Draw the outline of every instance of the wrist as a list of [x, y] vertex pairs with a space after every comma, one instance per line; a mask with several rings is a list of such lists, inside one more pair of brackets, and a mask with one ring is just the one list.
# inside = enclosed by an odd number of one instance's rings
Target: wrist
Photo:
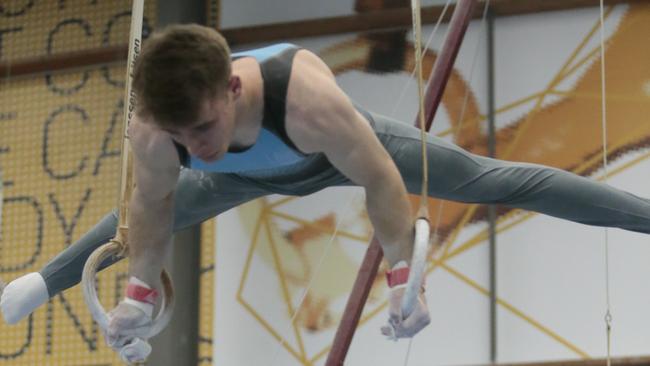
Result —
[[397, 267], [400, 263], [405, 262], [408, 267], [412, 258], [410, 258], [411, 251], [409, 247], [412, 247], [412, 243], [408, 244], [408, 242], [404, 240], [404, 237], [399, 240], [390, 241], [388, 245], [382, 245], [382, 249], [384, 254], [384, 257], [388, 264], [391, 269]]
[[392, 289], [399, 288], [406, 286], [408, 280], [410, 269], [407, 262], [402, 260], [393, 265], [390, 270], [386, 271], [386, 278], [388, 287]]
[[[406, 287], [410, 273], [410, 266], [405, 260], [401, 260], [394, 265], [390, 270], [386, 271], [386, 278], [388, 287], [392, 290], [398, 289]], [[426, 277], [422, 277], [421, 292], [424, 292]]]
[[152, 316], [155, 304], [158, 297], [158, 292], [146, 283], [136, 277], [131, 276], [128, 282], [124, 302], [137, 308], [143, 311], [146, 315], [150, 317]]

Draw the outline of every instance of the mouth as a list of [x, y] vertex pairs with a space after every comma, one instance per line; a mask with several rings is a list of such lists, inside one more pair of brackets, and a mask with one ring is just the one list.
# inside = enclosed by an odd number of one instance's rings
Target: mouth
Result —
[[217, 159], [219, 155], [219, 151], [217, 151], [213, 153], [200, 156], [199, 158], [204, 161], [213, 161]]

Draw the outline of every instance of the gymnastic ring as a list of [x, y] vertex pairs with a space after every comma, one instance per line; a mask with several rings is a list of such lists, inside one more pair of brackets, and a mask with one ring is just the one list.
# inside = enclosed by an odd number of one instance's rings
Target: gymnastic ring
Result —
[[[84, 298], [93, 318], [103, 330], [107, 330], [109, 321], [108, 315], [98, 299], [97, 290], [95, 284], [95, 278], [99, 267], [103, 261], [113, 255], [118, 255], [122, 250], [121, 245], [115, 241], [111, 241], [95, 250], [90, 256], [85, 264], [82, 276], [82, 286]], [[158, 314], [152, 322], [149, 332], [146, 337], [148, 339], [160, 333], [169, 323], [172, 317], [175, 303], [173, 284], [171, 279], [167, 271], [163, 269], [161, 273], [162, 290], [163, 294], [161, 306]]]
[[430, 233], [430, 223], [426, 218], [420, 217], [415, 221], [415, 232], [413, 252], [410, 266], [409, 275], [401, 305], [402, 316], [405, 320], [414, 310], [417, 304], [427, 264], [426, 260], [427, 256]]

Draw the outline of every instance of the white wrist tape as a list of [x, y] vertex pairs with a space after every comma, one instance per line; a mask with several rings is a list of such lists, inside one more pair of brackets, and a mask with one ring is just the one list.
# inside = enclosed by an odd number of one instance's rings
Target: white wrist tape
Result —
[[125, 303], [133, 306], [143, 311], [148, 317], [152, 317], [153, 315], [154, 306], [153, 305], [135, 300], [128, 297], [125, 297], [123, 301]]
[[137, 308], [143, 311], [147, 316], [152, 317], [155, 303], [158, 296], [157, 291], [144, 282], [133, 276], [131, 276], [127, 286], [126, 296], [124, 302]]
[[407, 261], [401, 260], [392, 267], [391, 270], [387, 271], [386, 274], [387, 283], [390, 289], [393, 290], [401, 289], [406, 287], [409, 274], [409, 267]]

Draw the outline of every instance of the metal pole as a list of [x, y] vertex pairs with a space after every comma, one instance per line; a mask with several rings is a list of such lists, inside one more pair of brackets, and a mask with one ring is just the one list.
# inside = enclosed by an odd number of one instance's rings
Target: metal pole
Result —
[[[346, 308], [339, 326], [331, 349], [326, 362], [326, 366], [342, 366], [348, 351], [371, 287], [374, 280], [380, 263], [383, 257], [383, 253], [376, 238], [373, 239], [365, 256], [358, 275], [347, 303]], [[434, 65], [425, 96], [426, 106], [425, 111], [427, 130], [429, 129], [450, 75], [463, 38], [472, 16], [476, 0], [459, 0], [449, 25], [451, 27], [440, 53]]]
[[[200, 235], [200, 225], [195, 225], [174, 234], [174, 244], [167, 263], [165, 265], [170, 271], [175, 284], [177, 300], [175, 314], [167, 328], [160, 334], [151, 340], [153, 351], [149, 358], [149, 365], [166, 366], [189, 365], [198, 365], [199, 323]], [[201, 0], [167, 0], [158, 2], [156, 27], [161, 28], [167, 25], [192, 22], [201, 24], [205, 23], [205, 2]]]

